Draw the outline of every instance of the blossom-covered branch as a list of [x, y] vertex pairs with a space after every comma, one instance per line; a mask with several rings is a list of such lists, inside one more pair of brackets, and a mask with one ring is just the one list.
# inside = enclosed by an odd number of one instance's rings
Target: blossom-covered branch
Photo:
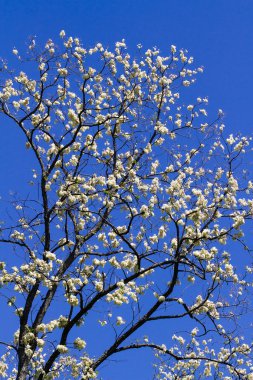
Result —
[[[60, 34], [62, 42], [49, 40], [40, 51], [33, 42], [26, 56], [15, 48], [13, 52], [17, 59], [17, 67], [14, 72], [4, 63], [0, 81], [0, 125], [9, 118], [11, 127], [20, 129], [25, 139], [25, 147], [32, 163], [29, 196], [13, 199], [1, 229], [0, 244], [13, 248], [13, 253], [0, 263], [1, 296], [16, 315], [16, 329], [10, 342], [1, 341], [4, 351], [0, 363], [0, 376], [15, 380], [76, 378], [85, 380], [99, 378], [102, 363], [124, 351], [148, 348], [154, 350], [155, 372], [158, 379], [199, 379], [209, 377], [227, 379], [249, 379], [253, 377], [252, 344], [243, 336], [237, 322], [248, 310], [248, 295], [252, 286], [250, 252], [242, 228], [253, 214], [252, 183], [244, 172], [242, 159], [250, 148], [250, 138], [225, 133], [221, 109], [214, 121], [208, 122], [207, 114], [208, 98], [199, 97], [189, 103], [187, 92], [204, 68], [193, 66], [193, 58], [173, 45], [164, 57], [157, 48], [145, 50], [139, 45], [135, 58], [131, 58], [124, 40], [116, 43], [113, 50], [109, 50], [100, 43], [89, 49], [85, 48], [77, 38], [67, 37], [63, 30]], [[90, 332], [85, 320], [93, 323], [100, 337], [92, 336], [97, 345], [95, 352], [89, 348]], [[152, 324], [167, 325], [163, 342], [154, 332]], [[170, 321], [179, 319], [178, 329]], [[245, 251], [243, 263], [237, 257]], [[183, 320], [184, 326], [178, 334]]]

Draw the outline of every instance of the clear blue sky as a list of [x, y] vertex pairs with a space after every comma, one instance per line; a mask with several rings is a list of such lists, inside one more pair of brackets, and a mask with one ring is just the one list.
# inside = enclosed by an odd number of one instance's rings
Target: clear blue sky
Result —
[[[196, 94], [209, 97], [211, 112], [221, 107], [225, 112], [225, 123], [229, 133], [240, 131], [244, 134], [251, 134], [253, 123], [253, 77], [252, 73], [253, 63], [253, 0], [43, 0], [0, 0], [0, 56], [9, 59], [13, 47], [21, 48], [29, 36], [36, 35], [38, 41], [44, 42], [48, 37], [55, 38], [61, 29], [65, 29], [68, 34], [81, 38], [84, 44], [89, 46], [96, 42], [101, 42], [106, 45], [111, 45], [117, 40], [124, 38], [131, 49], [138, 43], [142, 43], [146, 48], [154, 46], [161, 48], [165, 55], [170, 45], [174, 44], [181, 48], [186, 48], [195, 58], [196, 63], [205, 67], [205, 74], [197, 79]], [[15, 129], [1, 123], [0, 166], [0, 194], [4, 196], [5, 192], [20, 187], [20, 181], [30, 173], [30, 159], [21, 159], [20, 137]], [[121, 366], [113, 365], [111, 370], [105, 367], [105, 380], [126, 380], [130, 378], [144, 380], [152, 379], [142, 365], [131, 370], [125, 362], [124, 373], [117, 372]]]
[[[239, 130], [243, 133], [251, 133], [253, 123], [252, 100], [253, 78], [252, 74], [253, 60], [253, 0], [247, 0], [107, 0], [0, 0], [0, 57], [9, 57], [13, 47], [22, 48], [30, 35], [36, 35], [38, 40], [44, 42], [47, 38], [57, 36], [61, 29], [65, 29], [68, 34], [78, 36], [88, 46], [100, 41], [107, 45], [111, 45], [117, 40], [125, 38], [130, 48], [134, 48], [136, 44], [141, 42], [145, 47], [158, 46], [166, 53], [170, 44], [174, 44], [181, 48], [186, 48], [194, 57], [197, 64], [205, 66], [205, 74], [199, 78], [196, 87], [196, 94], [203, 96], [209, 95], [210, 105], [210, 110], [223, 109], [226, 115], [225, 123], [228, 131], [235, 132]], [[5, 171], [6, 185], [14, 189], [16, 181], [20, 179], [8, 159], [15, 160], [17, 165], [21, 163], [19, 159], [19, 151], [12, 137], [16, 137], [16, 131], [11, 131], [5, 128], [5, 136], [1, 135], [3, 146], [0, 151], [0, 172]], [[26, 167], [24, 161], [22, 168]]]

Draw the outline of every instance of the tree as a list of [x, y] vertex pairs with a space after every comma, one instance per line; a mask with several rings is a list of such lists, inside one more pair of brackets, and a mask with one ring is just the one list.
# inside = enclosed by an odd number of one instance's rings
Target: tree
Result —
[[[252, 283], [250, 257], [242, 229], [244, 223], [252, 218], [253, 204], [252, 193], [253, 183], [248, 180], [241, 158], [248, 149], [250, 139], [241, 136], [225, 135], [221, 109], [215, 122], [207, 123], [207, 98], [189, 102], [183, 90], [192, 85], [202, 68], [192, 69], [193, 59], [173, 45], [168, 56], [163, 58], [157, 48], [144, 51], [138, 46], [137, 59], [131, 59], [124, 41], [117, 42], [113, 51], [106, 50], [100, 43], [87, 51], [77, 38], [66, 37], [63, 30], [60, 35], [63, 41], [61, 48], [49, 39], [44, 49], [38, 50], [33, 40], [25, 59], [14, 49], [21, 72], [11, 71], [4, 62], [2, 66], [0, 95], [1, 123], [7, 118], [22, 131], [27, 149], [33, 160], [31, 190], [25, 199], [13, 199], [1, 229], [1, 247], [13, 247], [13, 252], [1, 264], [1, 303], [5, 305], [6, 298], [16, 317], [13, 341], [1, 343], [5, 350], [0, 363], [0, 375], [9, 379], [35, 379], [76, 378], [85, 380], [98, 378], [101, 365], [121, 352], [154, 350], [156, 378], [161, 379], [253, 379], [252, 345], [248, 336], [243, 336], [239, 321], [249, 322], [245, 316]], [[85, 321], [91, 321], [102, 338], [95, 337], [96, 351], [89, 351], [89, 332]], [[157, 332], [156, 325], [166, 330], [163, 342]]]

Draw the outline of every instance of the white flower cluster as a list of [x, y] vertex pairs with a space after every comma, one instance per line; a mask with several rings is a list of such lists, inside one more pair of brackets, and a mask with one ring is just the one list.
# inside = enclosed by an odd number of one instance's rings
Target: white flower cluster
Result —
[[[52, 40], [47, 40], [43, 54], [35, 58], [35, 41], [28, 46], [33, 60], [21, 60], [18, 49], [14, 48], [13, 53], [22, 65], [35, 63], [37, 72], [35, 79], [23, 71], [12, 76], [12, 70], [4, 69], [0, 92], [1, 114], [16, 124], [24, 134], [26, 147], [36, 161], [32, 169], [30, 185], [35, 186], [39, 196], [13, 201], [14, 209], [1, 231], [1, 243], [14, 247], [13, 255], [4, 254], [0, 266], [0, 286], [16, 321], [13, 346], [9, 345], [6, 352], [16, 349], [19, 354], [11, 360], [4, 356], [0, 360], [0, 376], [13, 380], [20, 376], [38, 379], [74, 378], [88, 380], [97, 378], [98, 367], [113, 354], [125, 349], [125, 336], [132, 340], [134, 348], [145, 346], [156, 349], [157, 360], [162, 359], [157, 371], [159, 380], [177, 379], [190, 380], [207, 377], [227, 379], [238, 378], [246, 379], [253, 374], [251, 345], [246, 336], [244, 341], [231, 333], [232, 322], [247, 309], [245, 291], [253, 285], [251, 264], [247, 261], [245, 274], [242, 269], [247, 255], [240, 262], [235, 258], [240, 247], [249, 250], [244, 239], [244, 226], [253, 216], [252, 181], [241, 167], [241, 157], [248, 152], [251, 139], [230, 134], [225, 136], [224, 125], [207, 121], [208, 98], [199, 98], [180, 104], [181, 93], [194, 83], [196, 76], [203, 71], [202, 67], [192, 68], [193, 59], [187, 52], [172, 45], [166, 57], [156, 48], [144, 51], [138, 45], [139, 58], [131, 58], [124, 40], [117, 42], [111, 51], [99, 43], [88, 49], [84, 48], [78, 38], [69, 37], [61, 30], [62, 48]], [[86, 341], [75, 332], [86, 318], [97, 320], [98, 311], [101, 316], [100, 325], [116, 336], [117, 345], [105, 348], [100, 357], [93, 359], [86, 352]], [[178, 318], [188, 333], [174, 334], [172, 323], [167, 344], [154, 344], [147, 337], [138, 340], [138, 328], [148, 329], [149, 321]], [[237, 241], [237, 249], [229, 253], [220, 247]], [[16, 374], [22, 366], [16, 360], [23, 360], [24, 374]], [[51, 365], [47, 357], [56, 358]], [[14, 362], [8, 368], [7, 359]], [[218, 120], [224, 113], [219, 109]]]

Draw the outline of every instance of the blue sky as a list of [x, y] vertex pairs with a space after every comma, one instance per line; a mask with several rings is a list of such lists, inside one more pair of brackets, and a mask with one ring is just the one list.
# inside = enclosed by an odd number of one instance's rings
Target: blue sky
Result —
[[[55, 38], [61, 29], [65, 29], [68, 34], [80, 37], [87, 47], [98, 41], [110, 46], [117, 40], [125, 38], [131, 50], [135, 48], [136, 44], [141, 43], [147, 48], [157, 45], [165, 54], [171, 43], [181, 48], [186, 48], [195, 59], [196, 64], [205, 66], [205, 74], [200, 76], [195, 87], [196, 95], [204, 96], [209, 95], [210, 111], [214, 112], [217, 108], [222, 108], [225, 112], [226, 118], [227, 132], [234, 132], [251, 133], [253, 123], [252, 98], [253, 78], [251, 72], [253, 65], [253, 54], [252, 50], [253, 36], [253, 0], [144, 0], [44, 0], [0, 0], [0, 57], [6, 58], [11, 57], [12, 47], [22, 48], [29, 37], [36, 34], [38, 42], [43, 43], [48, 37]], [[20, 162], [19, 157], [19, 150], [16, 144], [17, 138], [16, 131], [5, 125], [4, 132], [1, 137], [3, 147], [0, 152], [0, 171], [6, 180], [4, 186], [0, 186], [0, 192], [15, 188], [21, 177], [21, 172], [26, 169], [26, 161]], [[19, 175], [14, 173], [16, 169], [12, 165], [13, 161], [20, 166]], [[27, 171], [30, 164], [28, 159], [27, 164]]]
[[[210, 113], [214, 113], [216, 109], [221, 108], [225, 111], [225, 122], [228, 134], [240, 131], [244, 134], [252, 134], [253, 119], [252, 102], [253, 77], [252, 73], [253, 61], [253, 0], [100, 0], [0, 0], [0, 57], [11, 59], [13, 47], [22, 48], [29, 37], [36, 35], [38, 42], [42, 43], [49, 37], [53, 39], [58, 35], [61, 29], [65, 29], [67, 34], [79, 37], [87, 47], [98, 41], [109, 46], [124, 37], [131, 50], [140, 42], [147, 48], [157, 45], [165, 55], [171, 44], [188, 49], [190, 54], [194, 56], [197, 65], [203, 65], [205, 69], [204, 75], [199, 76], [194, 92], [201, 96], [208, 96], [210, 101]], [[1, 133], [0, 166], [0, 195], [4, 196], [6, 192], [20, 188], [20, 182], [29, 177], [31, 168], [29, 157], [23, 157], [23, 148], [20, 143], [21, 137], [11, 125], [0, 122]], [[145, 373], [144, 365], [130, 369], [122, 356], [121, 359], [125, 370], [123, 374], [119, 372], [120, 366], [112, 363], [112, 367], [105, 367], [105, 380], [130, 379], [150, 380], [149, 369]], [[136, 361], [136, 353], [130, 356]]]
[[[65, 29], [67, 34], [79, 37], [87, 47], [96, 42], [101, 42], [106, 45], [110, 46], [117, 40], [125, 38], [129, 48], [134, 50], [135, 44], [142, 43], [146, 49], [157, 45], [165, 55], [170, 45], [174, 44], [181, 48], [188, 49], [190, 54], [194, 56], [197, 65], [203, 65], [205, 69], [204, 75], [199, 76], [195, 89], [196, 95], [209, 97], [210, 107], [210, 113], [222, 108], [225, 112], [225, 123], [229, 133], [234, 132], [251, 133], [253, 123], [252, 98], [253, 78], [251, 72], [253, 65], [253, 54], [252, 50], [253, 36], [253, 0], [247, 0], [128, 0], [52, 0], [48, 1], [16, 0], [0, 0], [0, 57], [11, 58], [12, 47], [23, 48], [30, 36], [37, 36], [37, 41], [43, 43], [47, 39], [56, 37], [61, 29]], [[3, 190], [13, 190], [20, 177], [22, 169], [26, 169], [26, 161], [20, 162], [19, 157], [19, 150], [16, 144], [17, 138], [17, 131], [5, 125], [4, 132], [1, 137], [3, 147], [0, 152], [0, 169], [6, 179]], [[20, 165], [19, 176], [15, 171], [12, 162]], [[27, 168], [31, 165], [28, 159]]]

